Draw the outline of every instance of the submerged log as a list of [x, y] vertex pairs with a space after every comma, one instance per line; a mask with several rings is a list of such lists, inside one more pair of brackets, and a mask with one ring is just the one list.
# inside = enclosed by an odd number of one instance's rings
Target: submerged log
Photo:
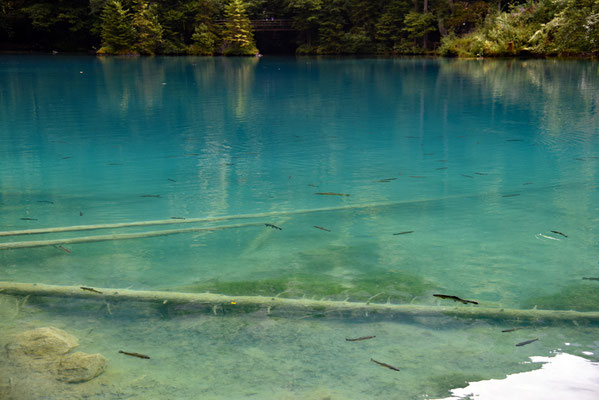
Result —
[[43, 240], [35, 241], [24, 241], [18, 242], [0, 243], [0, 250], [27, 248], [49, 246], [59, 246], [67, 244], [74, 244], [95, 242], [144, 238], [194, 232], [211, 231], [215, 231], [229, 229], [265, 225], [257, 222], [255, 223], [250, 223], [231, 225], [227, 225], [211, 227], [198, 227], [175, 229], [170, 230], [152, 231], [139, 233], [121, 234], [98, 235], [72, 238]]
[[484, 318], [500, 320], [509, 319], [528, 320], [552, 322], [566, 321], [599, 321], [599, 312], [592, 311], [584, 312], [569, 310], [558, 310], [489, 308], [474, 306], [437, 306], [406, 304], [382, 304], [327, 300], [295, 299], [266, 296], [235, 296], [207, 293], [182, 293], [178, 292], [99, 288], [93, 288], [97, 291], [81, 290], [81, 286], [65, 286], [10, 282], [0, 282], [0, 294], [62, 297], [67, 298], [79, 298], [118, 301], [138, 301], [166, 304], [194, 304], [216, 307], [259, 307], [269, 310], [286, 310], [310, 313], [319, 312], [350, 312], [354, 315], [361, 313], [365, 315], [383, 315], [388, 317], [449, 316], [471, 318]]
[[376, 202], [311, 209], [307, 209], [280, 211], [275, 211], [259, 213], [197, 218], [174, 219], [142, 221], [89, 225], [80, 225], [61, 227], [39, 228], [22, 230], [6, 231], [0, 231], [0, 236], [12, 236], [38, 234], [68, 232], [105, 229], [113, 229], [142, 226], [148, 226], [213, 222], [241, 219], [253, 219], [307, 214], [323, 212], [354, 210], [360, 210], [389, 207], [421, 203], [433, 201], [487, 196], [486, 192], [480, 194], [475, 194], [447, 196], [442, 198], [437, 198], [387, 202]]

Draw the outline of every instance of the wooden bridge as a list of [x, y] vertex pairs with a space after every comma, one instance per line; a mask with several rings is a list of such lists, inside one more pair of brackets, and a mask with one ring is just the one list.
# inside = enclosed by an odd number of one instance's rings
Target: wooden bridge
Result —
[[[252, 26], [253, 32], [270, 31], [296, 31], [292, 26], [292, 19], [265, 19], [263, 20], [250, 20]], [[214, 22], [218, 25], [223, 25], [230, 20], [217, 20]]]

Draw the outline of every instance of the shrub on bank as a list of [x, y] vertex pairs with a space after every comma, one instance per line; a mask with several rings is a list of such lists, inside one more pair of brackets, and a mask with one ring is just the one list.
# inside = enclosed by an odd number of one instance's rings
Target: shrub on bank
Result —
[[565, 54], [599, 53], [599, 1], [589, 0], [542, 0], [540, 1], [530, 1], [526, 4], [514, 7], [508, 12], [502, 12], [489, 15], [483, 23], [473, 31], [462, 36], [452, 34], [443, 38], [439, 50], [439, 54], [447, 56], [469, 57], [484, 56], [550, 55]]

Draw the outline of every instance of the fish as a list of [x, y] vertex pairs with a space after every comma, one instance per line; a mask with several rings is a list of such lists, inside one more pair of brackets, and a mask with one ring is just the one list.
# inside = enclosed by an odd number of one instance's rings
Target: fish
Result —
[[599, 281], [599, 278], [595, 277], [585, 277], [581, 278], [584, 280], [588, 280]]
[[586, 160], [583, 158], [575, 158], [575, 160], [584, 161]]
[[62, 157], [63, 160], [67, 159], [71, 159], [73, 157], [69, 156], [65, 156], [67, 157]]
[[140, 354], [139, 353], [127, 352], [120, 350], [119, 349], [119, 353], [121, 353], [127, 355], [144, 359], [150, 359], [150, 357], [146, 355]]
[[307, 185], [310, 187], [318, 187], [318, 185], [310, 184]]
[[458, 301], [464, 304], [469, 304], [467, 303], [475, 304], [479, 304], [479, 303], [475, 301], [462, 299], [456, 296], [450, 295], [437, 294], [433, 294], [433, 296], [438, 297], [442, 299], [450, 299], [456, 301]]
[[329, 192], [318, 192], [313, 194], [320, 195], [326, 195], [343, 196], [350, 196], [350, 194], [339, 193]]
[[99, 294], [103, 294], [103, 292], [102, 292], [90, 287], [81, 286], [80, 289], [87, 291], [93, 292]]
[[82, 216], [83, 216], [83, 214], [80, 210], [79, 215]]
[[30, 221], [35, 221], [39, 220], [35, 218], [30, 218], [24, 217], [26, 218], [20, 218], [21, 220]]
[[393, 235], [400, 235], [413, 233], [415, 231], [402, 231], [404, 232], [393, 233]]
[[513, 197], [521, 195], [519, 194], [508, 194], [506, 195], [501, 196], [503, 197]]
[[523, 183], [523, 185], [529, 185], [534, 183], [532, 182], [527, 182]]
[[172, 182], [178, 182], [176, 180], [169, 178], [166, 179]]
[[441, 170], [448, 169], [448, 167], [438, 167], [440, 168], [436, 168], [436, 170]]
[[344, 340], [349, 341], [359, 341], [371, 339], [375, 338], [376, 336], [372, 335], [374, 336], [366, 336], [355, 338], [347, 338]]
[[549, 239], [553, 240], [560, 241], [560, 239], [556, 238], [546, 235], [542, 234], [543, 233], [538, 233], [535, 237], [540, 240], [539, 237], [546, 238], [544, 239]]
[[515, 346], [523, 346], [534, 342], [539, 340], [538, 338], [534, 338], [536, 339], [527, 340], [516, 344]]
[[472, 176], [464, 174], [462, 174], [462, 176], [470, 178], [474, 178]]
[[39, 200], [36, 202], [40, 203], [53, 204], [54, 204], [54, 202], [46, 200]]
[[324, 228], [320, 226], [314, 226], [314, 227], [324, 231], [331, 232], [329, 229]]
[[521, 327], [515, 327], [517, 328], [513, 328], [502, 330], [501, 332], [505, 333], [510, 332], [512, 332], [517, 330], [524, 329]]
[[561, 235], [565, 237], [569, 237], [567, 235], [561, 232], [553, 230], [550, 231], [553, 233], [555, 233]]
[[234, 163], [225, 163], [225, 165], [230, 166], [232, 166], [236, 164]]
[[139, 197], [154, 198], [159, 198], [162, 196], [158, 195], [142, 195]]
[[423, 176], [408, 176], [411, 178], [426, 178]]
[[487, 173], [477, 172], [475, 172], [475, 174], [480, 175], [489, 175]]
[[505, 141], [512, 142], [520, 142], [524, 140], [522, 139], [508, 139]]
[[70, 249], [66, 248], [61, 245], [56, 245], [55, 247], [62, 250], [67, 253], [71, 253], [72, 251]]
[[399, 369], [395, 367], [385, 363], [381, 362], [378, 361], [371, 358], [370, 360], [375, 363], [379, 365], [390, 369], [396, 371], [400, 371]]
[[170, 217], [171, 219], [184, 220], [186, 219], [183, 217]]
[[283, 229], [273, 224], [267, 223], [266, 222], [265, 226], [270, 227], [274, 229], [282, 230]]

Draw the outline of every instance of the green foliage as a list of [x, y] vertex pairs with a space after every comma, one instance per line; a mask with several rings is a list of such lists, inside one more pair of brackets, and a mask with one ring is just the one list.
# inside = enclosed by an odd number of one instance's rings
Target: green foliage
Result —
[[513, 13], [502, 13], [495, 18], [494, 25], [489, 28], [486, 33], [486, 39], [484, 55], [493, 56], [506, 56], [519, 54], [527, 45], [530, 38], [534, 32], [534, 27], [529, 24], [523, 23], [521, 16]]
[[330, 0], [323, 3], [322, 11], [319, 17], [319, 37], [317, 51], [320, 54], [339, 54], [343, 53], [343, 43], [347, 21], [345, 20], [344, 9], [345, 2], [342, 0]]
[[188, 53], [192, 55], [213, 55], [219, 42], [218, 31], [213, 22], [217, 17], [220, 10], [218, 0], [201, 0], [195, 2], [195, 19], [196, 25], [193, 33], [191, 37], [191, 43], [188, 49]]
[[164, 54], [182, 54], [186, 53], [186, 49], [184, 36], [185, 24], [181, 22], [186, 19], [186, 15], [182, 10], [176, 9], [163, 9], [161, 15], [161, 23], [164, 29], [163, 34], [163, 41], [162, 50]]
[[143, 0], [137, 0], [135, 6], [135, 13], [133, 17], [133, 26], [136, 32], [136, 39], [133, 47], [136, 52], [147, 55], [154, 55], [162, 42], [162, 37], [163, 29], [158, 20], [155, 6], [149, 6], [147, 2]]
[[441, 44], [438, 50], [439, 53], [444, 56], [455, 57], [467, 57], [482, 56], [484, 52], [484, 47], [485, 41], [483, 36], [474, 34], [462, 37], [458, 37], [452, 33], [451, 34], [441, 39]]
[[407, 39], [417, 41], [425, 37], [426, 34], [435, 30], [436, 29], [434, 25], [436, 21], [434, 16], [431, 12], [421, 13], [411, 11], [405, 16], [404, 21], [404, 25], [403, 31], [407, 33]]
[[319, 17], [323, 4], [322, 0], [287, 0], [286, 11], [292, 14], [292, 25], [299, 33], [298, 42], [300, 46], [298, 49], [298, 53], [310, 53], [315, 51], [312, 41], [317, 35], [319, 23]]
[[203, 55], [207, 56], [215, 54], [214, 53], [217, 41], [217, 37], [210, 29], [207, 24], [202, 23], [197, 26], [193, 35], [192, 36], [192, 40], [193, 42], [189, 49], [189, 54], [196, 55]]
[[254, 55], [258, 53], [253, 37], [251, 24], [246, 11], [244, 3], [240, 0], [233, 0], [225, 7], [225, 18], [227, 21], [222, 35], [223, 43], [222, 53], [226, 55]]
[[473, 3], [461, 2], [454, 3], [453, 11], [445, 20], [445, 26], [448, 31], [459, 35], [467, 33], [483, 23], [489, 11], [489, 3], [478, 1]]
[[22, 9], [25, 14], [31, 19], [32, 27], [38, 30], [47, 30], [56, 22], [52, 5], [47, 3], [38, 3]]
[[368, 34], [366, 29], [362, 27], [350, 29], [350, 32], [345, 33], [342, 38], [343, 52], [351, 54], [368, 54], [373, 47], [373, 42], [371, 38]]
[[556, 14], [548, 23], [544, 24], [532, 36], [531, 40], [537, 52], [550, 53], [562, 53], [599, 52], [599, 0], [569, 0], [565, 8]]
[[[234, 55], [249, 55], [257, 52], [249, 19], [290, 18], [297, 33], [298, 54], [421, 53], [441, 43], [438, 53], [463, 57], [482, 56], [507, 56], [533, 54], [545, 55], [599, 53], [599, 0], [521, 0], [505, 2], [486, 0], [425, 0], [421, 2], [410, 0], [274, 0], [111, 0], [0, 0], [0, 47], [5, 48], [27, 48], [69, 50], [86, 50], [103, 43], [100, 53], [183, 54], [212, 54], [216, 52]], [[224, 27], [216, 20], [228, 20]]]
[[599, 52], [599, 0], [529, 0], [528, 3], [512, 7], [511, 11], [493, 14], [488, 16], [484, 23], [472, 32], [460, 38], [454, 36], [442, 42], [439, 53], [448, 55], [471, 56], [477, 55], [488, 56], [509, 56], [525, 54], [543, 54], [547, 55], [567, 53], [584, 53]]
[[378, 19], [375, 26], [375, 38], [379, 46], [379, 52], [386, 53], [393, 51], [394, 47], [400, 44], [404, 35], [404, 21], [405, 17], [410, 11], [412, 7], [408, 2], [402, 1], [393, 1], [386, 7], [384, 11]]
[[120, 2], [115, 0], [109, 0], [106, 4], [102, 13], [102, 43], [103, 47], [97, 52], [100, 54], [125, 54], [132, 53], [136, 37], [136, 33], [132, 23], [131, 16], [128, 9], [124, 9]]

